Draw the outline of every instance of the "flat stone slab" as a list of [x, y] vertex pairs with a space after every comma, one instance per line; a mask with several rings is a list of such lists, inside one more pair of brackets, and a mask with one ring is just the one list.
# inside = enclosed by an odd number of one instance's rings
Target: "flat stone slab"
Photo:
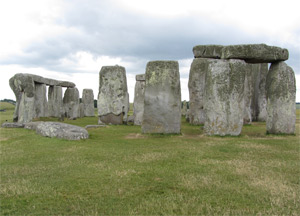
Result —
[[87, 125], [86, 124], [85, 129], [91, 128], [95, 128], [106, 127], [106, 125], [104, 124], [100, 125]]
[[6, 122], [2, 124], [1, 127], [4, 128], [24, 128], [24, 124], [23, 123], [19, 123], [13, 122], [14, 123], [8, 122]]
[[248, 63], [271, 63], [279, 61], [286, 61], [289, 57], [289, 53], [287, 49], [282, 48], [274, 46], [269, 46], [265, 44], [243, 44], [239, 45], [232, 45], [228, 46], [216, 45], [198, 45], [193, 48], [194, 57], [197, 58], [231, 59], [239, 59], [244, 60]]
[[25, 124], [24, 128], [27, 129], [32, 130], [36, 130], [37, 126], [42, 123], [44, 122], [40, 121], [36, 121], [38, 122], [33, 122], [25, 123], [24, 126]]
[[89, 135], [86, 129], [85, 129], [81, 127], [63, 123], [55, 122], [43, 122], [39, 124], [38, 125], [36, 129], [37, 134], [48, 137], [54, 137], [69, 140], [73, 140], [88, 139]]

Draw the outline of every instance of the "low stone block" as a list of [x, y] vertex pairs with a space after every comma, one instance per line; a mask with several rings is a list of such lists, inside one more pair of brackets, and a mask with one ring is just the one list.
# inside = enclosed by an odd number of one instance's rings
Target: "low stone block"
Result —
[[2, 124], [1, 127], [4, 128], [24, 128], [24, 124], [22, 123], [12, 122], [14, 123], [8, 122], [6, 122]]

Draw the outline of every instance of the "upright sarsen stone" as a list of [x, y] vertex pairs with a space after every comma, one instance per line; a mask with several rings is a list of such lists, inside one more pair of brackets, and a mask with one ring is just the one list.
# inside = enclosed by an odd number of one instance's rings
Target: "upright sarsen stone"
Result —
[[83, 89], [82, 98], [83, 108], [83, 112], [84, 116], [95, 116], [94, 109], [94, 97], [93, 90], [91, 89]]
[[296, 86], [295, 75], [293, 69], [284, 62], [277, 62], [272, 64], [268, 73], [267, 78], [266, 88], [267, 92], [267, 119], [266, 121], [267, 133], [274, 134], [294, 134], [295, 130], [296, 112], [295, 114], [296, 108], [295, 102], [296, 92]]
[[67, 117], [71, 119], [75, 119], [79, 117], [80, 113], [79, 104], [79, 92], [77, 88], [76, 87], [74, 88], [67, 88], [64, 95], [63, 102], [65, 117]]
[[243, 124], [244, 102], [244, 91], [245, 75], [249, 69], [249, 65], [242, 60], [208, 60], [208, 64], [206, 76], [205, 97], [205, 103], [204, 108], [206, 116], [206, 120], [204, 126], [205, 133], [209, 135], [235, 135], [233, 136], [240, 135]]
[[189, 81], [188, 85], [190, 98], [189, 105], [189, 120], [190, 124], [195, 125], [197, 125], [204, 124], [205, 120], [204, 103], [205, 79], [208, 65], [211, 59], [202, 58], [198, 58], [193, 60], [190, 71], [189, 76]]
[[124, 67], [116, 65], [117, 66], [103, 66], [100, 71], [99, 78], [99, 89], [98, 100], [97, 105], [98, 103], [98, 109], [99, 123], [114, 124], [121, 124], [127, 121], [127, 117], [129, 109], [129, 96], [127, 88], [126, 72]]
[[144, 109], [144, 104], [145, 86], [145, 74], [136, 75], [135, 93], [134, 98], [133, 111], [134, 125], [140, 125], [142, 124]]
[[152, 61], [147, 63], [146, 70], [146, 84], [145, 89], [144, 110], [142, 126], [142, 133], [163, 133], [167, 134], [172, 133], [180, 133], [181, 123], [181, 94], [180, 83], [179, 66], [177, 61]]
[[46, 84], [37, 84], [36, 82], [35, 87], [35, 116], [36, 118], [43, 117], [48, 117], [48, 106], [46, 92]]
[[61, 117], [62, 114], [64, 114], [63, 105], [62, 91], [62, 87], [60, 86], [49, 86], [48, 91], [48, 108], [49, 116], [52, 117]]

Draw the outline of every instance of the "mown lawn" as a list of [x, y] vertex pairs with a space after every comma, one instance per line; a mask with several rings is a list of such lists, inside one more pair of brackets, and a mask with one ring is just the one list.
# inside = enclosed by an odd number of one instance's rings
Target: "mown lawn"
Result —
[[[240, 137], [209, 137], [204, 135], [201, 127], [191, 126], [182, 119], [182, 135], [143, 135], [139, 126], [108, 126], [104, 128], [89, 129], [90, 139], [78, 141], [68, 141], [38, 136], [34, 131], [23, 129], [0, 129], [1, 152], [0, 150], [1, 181], [0, 196], [0, 215], [193, 215], [197, 214], [206, 215], [252, 215], [256, 214], [267, 215], [300, 215], [300, 110], [297, 110], [297, 128], [295, 136], [283, 136], [265, 135], [265, 123], [256, 123], [244, 127]], [[65, 122], [81, 126], [98, 123], [96, 116]], [[0, 114], [0, 123], [12, 119], [13, 107]]]

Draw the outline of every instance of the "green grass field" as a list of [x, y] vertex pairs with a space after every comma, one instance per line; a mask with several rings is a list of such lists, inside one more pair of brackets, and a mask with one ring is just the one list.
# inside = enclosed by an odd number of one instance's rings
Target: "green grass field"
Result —
[[[245, 126], [240, 137], [209, 137], [204, 135], [201, 127], [189, 125], [182, 119], [182, 135], [142, 135], [140, 126], [108, 126], [104, 128], [89, 129], [90, 139], [78, 141], [69, 141], [38, 136], [34, 131], [23, 129], [10, 129], [0, 128], [1, 149], [0, 154], [1, 177], [0, 200], [0, 215], [197, 215], [300, 215], [300, 110], [297, 110], [297, 127], [295, 136], [265, 135], [265, 123], [254, 123], [250, 126]], [[0, 103], [1, 110], [6, 105], [7, 112], [0, 112], [0, 122], [11, 121], [14, 107], [7, 104]], [[89, 124], [97, 124], [97, 117], [91, 117], [65, 122], [81, 126]]]

